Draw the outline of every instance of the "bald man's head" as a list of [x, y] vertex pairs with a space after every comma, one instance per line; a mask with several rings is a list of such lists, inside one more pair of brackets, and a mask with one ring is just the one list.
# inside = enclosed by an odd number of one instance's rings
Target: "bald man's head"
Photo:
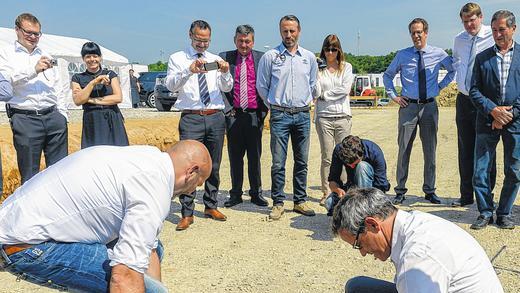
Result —
[[200, 142], [193, 140], [181, 140], [166, 151], [171, 157], [175, 172], [175, 180], [174, 195], [185, 194], [195, 191], [197, 186], [201, 186], [211, 173], [212, 161], [209, 153], [206, 147]]

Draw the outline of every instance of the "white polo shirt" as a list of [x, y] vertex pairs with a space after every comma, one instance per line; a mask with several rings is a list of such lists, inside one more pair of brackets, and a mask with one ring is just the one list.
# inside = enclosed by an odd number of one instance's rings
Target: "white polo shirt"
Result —
[[126, 147], [106, 146], [96, 146], [87, 148], [70, 155], [33, 177], [6, 199], [0, 207], [0, 244], [12, 244], [21, 243], [36, 244], [51, 240], [62, 242], [97, 243], [105, 244], [117, 238], [117, 244], [108, 253], [110, 265], [123, 264], [143, 274], [148, 267], [150, 254], [156, 240], [162, 228], [163, 222], [169, 213], [171, 200], [174, 189], [174, 170], [170, 156], [154, 147], [146, 146], [130, 146]]
[[476, 292], [485, 293], [497, 293], [504, 292], [501, 284], [484, 250], [472, 236], [455, 224], [441, 218], [419, 211], [407, 212], [399, 210], [395, 219], [392, 238], [391, 259], [396, 268], [395, 282], [398, 292], [447, 292], [472, 293]]

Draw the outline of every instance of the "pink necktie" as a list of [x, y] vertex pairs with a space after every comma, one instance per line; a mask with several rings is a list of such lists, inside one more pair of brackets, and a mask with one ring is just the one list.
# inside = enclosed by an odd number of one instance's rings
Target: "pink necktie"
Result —
[[248, 108], [247, 79], [247, 73], [246, 58], [242, 56], [242, 61], [240, 71], [240, 107], [244, 110]]

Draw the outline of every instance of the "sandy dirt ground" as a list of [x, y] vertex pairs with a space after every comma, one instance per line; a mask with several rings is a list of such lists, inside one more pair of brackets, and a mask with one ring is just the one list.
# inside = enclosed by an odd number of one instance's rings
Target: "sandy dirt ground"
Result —
[[[220, 208], [228, 217], [228, 222], [218, 222], [203, 218], [202, 194], [197, 195], [195, 222], [187, 231], [176, 232], [175, 228], [180, 216], [180, 206], [177, 199], [172, 201], [171, 212], [165, 223], [160, 237], [166, 249], [162, 269], [163, 281], [171, 292], [342, 292], [346, 280], [357, 275], [365, 275], [389, 280], [393, 280], [394, 268], [390, 261], [384, 263], [369, 256], [364, 258], [357, 251], [331, 235], [329, 227], [330, 223], [324, 209], [317, 204], [320, 197], [319, 182], [320, 149], [314, 126], [311, 133], [308, 180], [308, 194], [311, 205], [317, 212], [316, 217], [305, 217], [292, 212], [292, 152], [288, 155], [285, 191], [289, 194], [285, 203], [286, 212], [281, 220], [273, 222], [268, 220], [269, 209], [258, 207], [250, 203], [247, 197], [244, 203], [230, 209]], [[454, 222], [476, 238], [490, 257], [506, 292], [518, 292], [520, 287], [520, 228], [510, 231], [504, 231], [492, 226], [480, 231], [469, 230], [469, 226], [478, 215], [475, 205], [462, 208], [452, 208], [447, 205], [458, 196], [459, 181], [457, 159], [457, 146], [454, 108], [440, 108], [437, 156], [437, 193], [443, 200], [443, 205], [433, 205], [424, 200], [421, 189], [423, 164], [421, 144], [417, 137], [413, 150], [408, 183], [409, 193], [402, 209], [406, 210], [415, 209], [431, 213]], [[373, 140], [381, 146], [387, 160], [389, 181], [395, 186], [397, 119], [397, 108], [380, 109], [353, 109], [353, 134]], [[178, 113], [172, 113], [158, 118], [136, 119], [127, 118], [126, 124], [132, 144], [144, 143], [164, 146], [177, 140], [177, 127]], [[3, 271], [0, 275], [0, 292], [47, 292], [51, 290], [38, 287], [23, 281], [17, 282], [15, 277]], [[269, 146], [269, 131], [264, 131], [263, 143], [262, 176], [265, 195], [269, 198], [271, 157]], [[220, 173], [221, 179], [219, 206], [223, 205], [230, 189], [229, 162], [225, 145]], [[12, 162], [10, 131], [6, 124], [0, 127], [0, 139], [4, 160], [4, 172]], [[80, 123], [72, 123], [70, 127], [71, 135], [71, 150], [76, 150], [79, 138]], [[503, 179], [502, 147], [500, 147], [497, 163], [499, 172], [495, 194], [499, 194]], [[520, 199], [517, 198], [513, 212], [516, 225], [520, 225]]]

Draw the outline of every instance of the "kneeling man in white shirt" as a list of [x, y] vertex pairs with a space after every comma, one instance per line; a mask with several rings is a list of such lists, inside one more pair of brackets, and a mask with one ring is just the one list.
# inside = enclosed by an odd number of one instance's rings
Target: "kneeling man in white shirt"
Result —
[[456, 225], [439, 217], [418, 211], [407, 212], [399, 210], [394, 206], [383, 192], [375, 188], [351, 189], [334, 208], [332, 228], [333, 233], [360, 251], [362, 256], [369, 254], [382, 261], [390, 258], [396, 268], [394, 283], [368, 277], [356, 277], [348, 281], [345, 287], [345, 292], [456, 292], [465, 293], [482, 292], [497, 293], [504, 292], [501, 284], [484, 250], [472, 236]]

